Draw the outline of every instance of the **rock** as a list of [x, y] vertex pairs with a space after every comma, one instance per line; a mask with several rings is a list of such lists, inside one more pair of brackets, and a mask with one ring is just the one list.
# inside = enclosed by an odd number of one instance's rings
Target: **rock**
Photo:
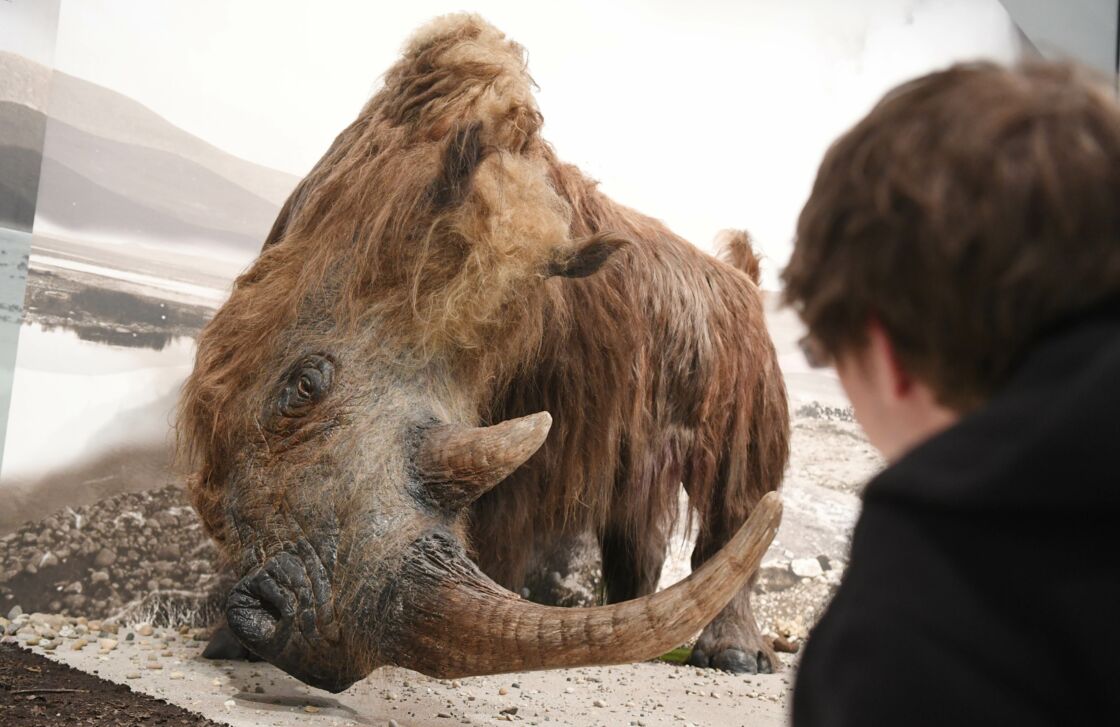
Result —
[[163, 668], [162, 664], [158, 662], [149, 662], [146, 664], [146, 668], [152, 670], [159, 670]]
[[822, 555], [817, 556], [817, 559], [820, 564], [823, 571], [828, 571], [832, 569], [831, 561], [827, 555], [822, 554]]
[[146, 623], [141, 623], [135, 628], [135, 632], [142, 636], [151, 636], [154, 630], [150, 624]]
[[310, 714], [318, 713], [320, 710], [319, 708], [313, 705], [306, 705], [303, 707], [303, 711]]
[[593, 702], [593, 707], [604, 708], [607, 706], [605, 701], [601, 699], [595, 699]]
[[118, 641], [116, 639], [108, 638], [98, 638], [98, 644], [101, 649], [106, 651], [110, 651], [116, 649], [118, 645]]
[[518, 711], [518, 707], [512, 706], [513, 707], [508, 707], [504, 709], [500, 710], [499, 714], [506, 715], [512, 715], [510, 716], [516, 715]]
[[115, 552], [107, 548], [102, 548], [98, 553], [94, 560], [94, 565], [99, 568], [103, 568], [113, 564], [116, 560], [117, 556]]
[[10, 609], [7, 615], [7, 618], [13, 621], [18, 617], [23, 614], [22, 608], [17, 604]]
[[802, 558], [792, 560], [790, 566], [791, 571], [797, 576], [805, 578], [815, 578], [821, 576], [823, 572], [820, 562], [815, 558]]
[[90, 578], [90, 582], [94, 584], [108, 582], [110, 579], [109, 571], [103, 570], [92, 572]]
[[63, 601], [66, 607], [70, 612], [77, 612], [83, 609], [88, 599], [84, 595], [77, 593], [71, 593], [63, 599]]
[[782, 653], [797, 653], [800, 647], [800, 642], [795, 643], [783, 636], [779, 635], [772, 640], [772, 647], [775, 652]]
[[71, 649], [75, 651], [79, 651], [85, 648], [88, 643], [86, 639], [82, 638], [77, 638], [72, 644]]
[[508, 695], [509, 692], [507, 688], [503, 687], [502, 687], [498, 689], [498, 694], [502, 696]]
[[59, 563], [59, 558], [53, 553], [47, 552], [40, 561], [38, 565], [39, 568], [57, 566]]
[[183, 672], [177, 671], [173, 671], [169, 673], [169, 678], [173, 680], [182, 680], [185, 676]]
[[127, 679], [139, 679], [142, 675], [138, 672], [129, 672], [126, 676]]
[[756, 589], [764, 593], [775, 593], [787, 590], [801, 583], [800, 579], [787, 567], [766, 566], [760, 569]]
[[55, 640], [48, 640], [46, 641], [41, 641], [39, 645], [43, 649], [49, 651], [53, 651], [59, 646], [59, 641]]

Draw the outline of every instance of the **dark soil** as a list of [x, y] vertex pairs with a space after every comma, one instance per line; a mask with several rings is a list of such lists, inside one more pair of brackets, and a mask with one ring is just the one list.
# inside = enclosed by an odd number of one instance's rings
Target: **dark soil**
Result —
[[6, 727], [19, 727], [59, 725], [94, 725], [117, 726], [150, 725], [182, 725], [216, 727], [220, 724], [159, 699], [134, 692], [127, 686], [106, 681], [9, 644], [0, 644], [0, 723]]

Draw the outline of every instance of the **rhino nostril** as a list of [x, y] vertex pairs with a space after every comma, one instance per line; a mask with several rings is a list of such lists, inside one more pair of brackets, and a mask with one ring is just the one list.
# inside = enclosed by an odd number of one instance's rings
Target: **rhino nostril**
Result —
[[261, 600], [261, 606], [264, 611], [273, 621], [278, 622], [282, 619], [282, 614], [279, 606], [276, 604], [268, 600]]
[[250, 648], [267, 651], [269, 646], [281, 648], [289, 633], [294, 609], [293, 597], [285, 591], [266, 573], [259, 572], [244, 579], [234, 587], [227, 602], [227, 621], [234, 634]]

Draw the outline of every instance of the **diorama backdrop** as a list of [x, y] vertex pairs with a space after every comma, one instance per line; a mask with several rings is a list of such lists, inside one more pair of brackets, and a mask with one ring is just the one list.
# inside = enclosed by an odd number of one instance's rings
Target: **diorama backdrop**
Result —
[[[174, 404], [192, 363], [195, 335], [226, 297], [233, 278], [251, 262], [287, 193], [360, 109], [410, 33], [433, 16], [460, 9], [460, 4], [426, 0], [402, 4], [276, 1], [4, 0], [0, 2], [0, 532], [0, 609], [69, 611], [94, 616], [206, 611], [218, 590], [212, 552], [184, 498], [171, 458]], [[768, 2], [566, 2], [562, 6], [478, 0], [475, 10], [527, 47], [548, 137], [565, 158], [585, 168], [618, 200], [659, 217], [702, 248], [725, 226], [749, 229], [766, 259], [764, 286], [773, 291], [818, 162], [830, 142], [898, 81], [963, 58], [1017, 59], [1025, 41], [998, 0], [895, 0]], [[844, 405], [834, 375], [806, 370], [796, 352], [797, 325], [790, 313], [775, 311], [772, 324], [795, 404]]]

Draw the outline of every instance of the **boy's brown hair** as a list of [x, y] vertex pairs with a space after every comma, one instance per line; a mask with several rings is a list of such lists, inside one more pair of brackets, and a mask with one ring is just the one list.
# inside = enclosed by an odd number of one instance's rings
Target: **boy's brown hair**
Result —
[[796, 307], [817, 342], [833, 355], [862, 346], [869, 321], [876, 320], [887, 332], [904, 368], [930, 385], [944, 405], [964, 411], [983, 402], [1006, 381], [1024, 354], [1049, 327], [1120, 295], [1120, 111], [1109, 89], [1071, 65], [1039, 64], [1010, 69], [987, 63], [962, 64], [907, 82], [888, 93], [863, 120], [831, 146], [822, 163], [812, 193], [799, 218], [795, 248], [783, 275], [785, 302]]

